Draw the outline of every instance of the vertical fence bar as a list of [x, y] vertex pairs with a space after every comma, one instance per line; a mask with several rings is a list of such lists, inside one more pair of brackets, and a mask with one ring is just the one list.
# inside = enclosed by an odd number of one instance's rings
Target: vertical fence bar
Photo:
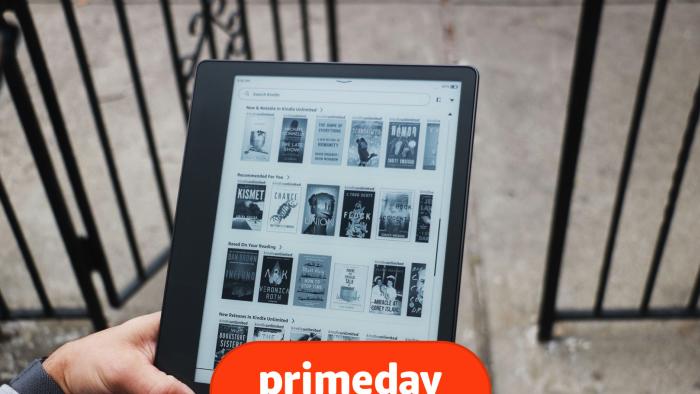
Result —
[[543, 292], [540, 313], [538, 339], [544, 341], [551, 339], [556, 315], [556, 301], [572, 196], [583, 128], [599, 29], [603, 6], [603, 0], [586, 0], [583, 5], [578, 33], [566, 122], [561, 155], [553, 216], [551, 226]]
[[[700, 297], [700, 267], [698, 270], [688, 304], [688, 310], [693, 311], [697, 310]], [[691, 110], [691, 114], [688, 127], [694, 127], [697, 128], [698, 118], [698, 111], [700, 111], [700, 81], [696, 92], [693, 105], [693, 110]], [[692, 121], [696, 124], [693, 126], [691, 125]], [[693, 113], [696, 118], [693, 119]]]
[[[4, 74], [5, 64], [10, 54], [14, 52], [14, 48], [16, 44], [16, 30], [10, 29], [3, 19], [1, 14], [4, 12], [4, 4], [0, 4], [0, 91], [2, 88], [3, 79]], [[0, 290], [0, 320], [4, 320], [10, 318], [10, 310]], [[0, 187], [1, 185], [1, 179], [0, 181]]]
[[311, 61], [312, 57], [311, 50], [311, 45], [309, 27], [308, 8], [308, 4], [307, 0], [299, 0], [302, 26], [302, 33], [304, 54], [306, 62]]
[[102, 244], [75, 156], [68, 134], [58, 99], [38, 35], [27, 2], [20, 0], [14, 0], [10, 3], [21, 26], [30, 60], [34, 68], [42, 95], [52, 126], [79, 212], [87, 233], [87, 239], [80, 244], [85, 247], [83, 252], [89, 254], [88, 267], [97, 267], [105, 280], [105, 289], [109, 298], [112, 302], [118, 298], [117, 292], [112, 279]]
[[246, 55], [246, 60], [253, 60], [253, 55], [251, 41], [249, 30], [246, 4], [246, 0], [237, 0], [237, 3], [240, 17], [241, 29], [242, 34], [244, 42], [243, 41], [244, 48]]
[[667, 0], [658, 0], [656, 4], [637, 90], [633, 113], [627, 139], [620, 176], [618, 182], [611, 222], [609, 226], [602, 267], [600, 273], [594, 308], [594, 315], [600, 316], [603, 306], [613, 254], [628, 183], [631, 171], [642, 118], [644, 112], [648, 90], [653, 68], [667, 4]]
[[328, 30], [329, 60], [332, 62], [338, 62], [339, 60], [338, 38], [337, 29], [337, 25], [336, 0], [326, 0], [327, 21], [328, 25]]
[[165, 218], [169, 233], [172, 233], [173, 222], [170, 205], [161, 168], [158, 152], [149, 112], [139, 70], [137, 63], [136, 53], [133, 45], [133, 41], [123, 0], [114, 0], [115, 9], [117, 14], [119, 26], [127, 58], [137, 100], [139, 111], [147, 142], [151, 162], [156, 180], [162, 208], [163, 214]]
[[700, 269], [698, 269], [695, 280], [693, 288], [691, 292], [690, 300], [687, 307], [690, 311], [694, 311], [697, 309], [700, 298]]
[[207, 40], [209, 48], [211, 59], [218, 59], [218, 54], [214, 32], [212, 25], [213, 25], [213, 19], [210, 6], [211, 4], [211, 0], [201, 0], [201, 4], [203, 21], [203, 26]]
[[[9, 29], [6, 24], [0, 24], [0, 93], [3, 85], [4, 76], [4, 72], [6, 57], [10, 58], [9, 57], [10, 53], [14, 54], [14, 48], [16, 44], [17, 37], [13, 29]], [[3, 2], [4, 3], [0, 3], [0, 15], [6, 10], [7, 4]]]
[[183, 75], [182, 63], [176, 36], [175, 31], [171, 7], [170, 0], [160, 0], [161, 13], [162, 12], [171, 61], [178, 91], [179, 100], [185, 121], [187, 123], [189, 116], [189, 107], [187, 95], [187, 83]]
[[[59, 185], [39, 123], [20, 68], [13, 54], [9, 56], [5, 55], [5, 73], [10, 94], [31, 151], [63, 242], [70, 261], [94, 328], [98, 330], [106, 327], [107, 323], [93, 283], [90, 277], [89, 262], [86, 261], [89, 257], [81, 247], [81, 242], [75, 231], [67, 206]], [[0, 29], [17, 29], [8, 24], [0, 12]]]
[[8, 306], [2, 295], [1, 291], [0, 294], [0, 320], [5, 320], [9, 318], [10, 316], [10, 311]]
[[683, 135], [682, 145], [681, 145], [672, 179], [672, 184], [669, 192], [662, 223], [659, 232], [654, 251], [652, 262], [648, 273], [640, 308], [641, 313], [647, 313], [663, 255], [673, 219], [676, 205], [685, 172], [690, 155], [692, 145], [697, 127], [700, 108], [700, 80], [699, 82], [694, 97], [693, 105], [689, 114], [687, 125]]
[[[4, 70], [5, 56], [10, 53], [15, 44], [16, 37], [13, 37], [11, 32], [8, 30], [0, 30], [0, 92], [2, 89], [4, 77]], [[0, 13], [4, 12], [3, 4], [0, 4]]]
[[113, 190], [124, 227], [131, 256], [139, 277], [144, 278], [145, 274], [142, 259], [138, 249], [135, 233], [124, 195], [106, 127], [88, 60], [71, 0], [61, 0], [65, 18], [69, 31], [88, 99], [101, 147], [104, 156]]
[[47, 296], [44, 285], [41, 279], [34, 259], [32, 255], [21, 227], [1, 178], [0, 181], [0, 203], [3, 207], [6, 216], [12, 232], [15, 238], [16, 242], [24, 261], [37, 295], [41, 304], [44, 315], [51, 316], [54, 314], [54, 310]]
[[270, 0], [270, 5], [272, 18], [276, 52], [277, 60], [281, 61], [285, 59], [283, 43], [282, 35], [281, 30], [281, 23], [279, 13], [279, 7], [278, 0]]

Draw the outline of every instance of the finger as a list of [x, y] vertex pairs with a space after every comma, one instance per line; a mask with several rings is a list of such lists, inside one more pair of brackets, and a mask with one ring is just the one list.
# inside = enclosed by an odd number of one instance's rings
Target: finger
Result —
[[146, 337], [157, 337], [160, 322], [161, 312], [160, 311], [149, 314], [140, 316], [132, 319], [124, 323], [122, 326], [127, 327], [132, 331], [142, 333]]
[[155, 355], [155, 350], [159, 329], [161, 312], [156, 312], [150, 314], [137, 317], [128, 321], [117, 327], [124, 339], [144, 352], [147, 357], [152, 363]]
[[121, 392], [137, 394], [195, 394], [189, 387], [172, 376], [168, 375], [151, 365], [146, 365], [137, 369], [138, 373], [133, 376], [129, 379], [123, 379], [123, 386]]
[[140, 324], [144, 325], [141, 327], [142, 339], [154, 342], [157, 341], [160, 325], [161, 316], [161, 312], [159, 311], [143, 316], [142, 315], [142, 320]]
[[142, 334], [146, 337], [156, 337], [158, 332], [160, 317], [160, 312], [155, 312], [150, 314], [139, 316], [131, 319], [113, 328], [120, 330], [119, 331], [124, 335], [129, 335], [133, 336], [134, 333]]

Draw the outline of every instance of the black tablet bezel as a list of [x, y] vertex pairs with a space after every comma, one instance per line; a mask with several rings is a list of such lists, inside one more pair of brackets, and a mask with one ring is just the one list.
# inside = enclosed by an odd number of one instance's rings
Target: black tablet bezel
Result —
[[198, 346], [212, 243], [234, 80], [237, 75], [285, 76], [294, 77], [374, 78], [379, 79], [460, 81], [462, 85], [450, 212], [448, 227], [442, 297], [438, 335], [439, 340], [455, 341], [457, 312], [466, 225], [466, 219], [478, 82], [478, 73], [475, 68], [464, 66], [431, 66], [330, 63], [292, 63], [236, 61], [203, 61], [197, 67], [176, 215], [155, 364], [161, 370], [178, 378], [200, 393], [207, 393], [209, 385], [194, 382]]

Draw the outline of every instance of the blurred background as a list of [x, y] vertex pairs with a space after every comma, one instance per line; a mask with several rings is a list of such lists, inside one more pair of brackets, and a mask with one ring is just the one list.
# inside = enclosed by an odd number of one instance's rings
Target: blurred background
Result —
[[9, 380], [33, 358], [46, 355], [61, 343], [161, 307], [169, 238], [178, 186], [193, 68], [200, 59], [213, 58], [474, 65], [481, 72], [467, 234], [459, 313], [458, 342], [474, 350], [486, 362], [497, 393], [700, 393], [700, 312], [697, 305], [700, 288], [700, 143], [694, 142], [700, 103], [700, 0], [608, 0], [414, 0], [227, 0], [4, 0], [0, 6], [0, 202], [0, 383]]

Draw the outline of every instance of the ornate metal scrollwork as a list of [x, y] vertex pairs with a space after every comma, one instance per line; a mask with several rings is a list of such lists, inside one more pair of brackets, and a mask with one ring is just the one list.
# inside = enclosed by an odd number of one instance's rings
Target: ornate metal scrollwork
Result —
[[[191, 16], [188, 26], [188, 33], [196, 38], [196, 42], [192, 51], [181, 58], [181, 72], [186, 81], [190, 81], [194, 76], [196, 65], [204, 56], [204, 49], [210, 30], [215, 37], [217, 31], [223, 33], [226, 37], [223, 59], [240, 58], [250, 58], [248, 39], [244, 24], [244, 15], [239, 3], [235, 9], [229, 9], [227, 0], [203, 0], [209, 8], [207, 16], [202, 8]], [[210, 29], [206, 24], [210, 23]]]

